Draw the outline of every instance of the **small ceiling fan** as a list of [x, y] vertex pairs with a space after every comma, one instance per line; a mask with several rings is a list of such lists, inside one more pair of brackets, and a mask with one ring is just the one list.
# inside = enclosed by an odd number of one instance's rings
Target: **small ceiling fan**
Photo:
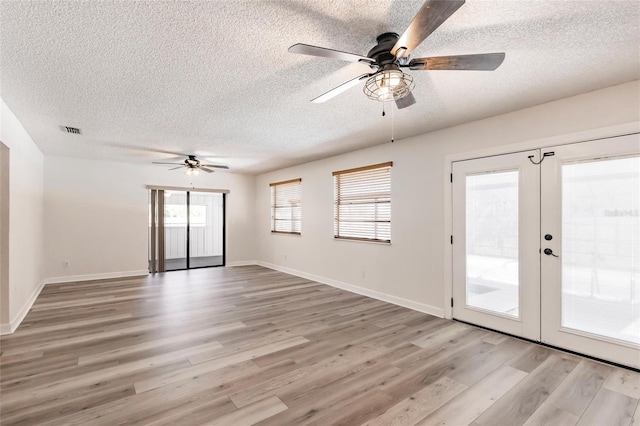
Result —
[[407, 68], [413, 70], [480, 70], [493, 71], [501, 65], [505, 57], [505, 53], [492, 53], [419, 58], [410, 58], [410, 54], [434, 31], [464, 4], [465, 0], [427, 0], [415, 16], [402, 36], [392, 32], [383, 33], [377, 37], [377, 44], [365, 56], [304, 44], [294, 44], [287, 50], [292, 53], [323, 57], [367, 64], [372, 69], [371, 73], [363, 74], [315, 98], [311, 102], [322, 103], [349, 89], [365, 79], [364, 93], [371, 99], [381, 101], [395, 101], [399, 109], [413, 105], [416, 101], [411, 91], [414, 87], [413, 78], [400, 69]]
[[153, 164], [170, 165], [176, 165], [177, 167], [170, 168], [170, 170], [184, 169], [187, 175], [198, 175], [200, 170], [208, 173], [212, 173], [215, 171], [210, 168], [229, 169], [229, 167], [225, 165], [208, 164], [204, 164], [199, 160], [197, 159], [196, 155], [183, 155], [185, 156], [177, 157], [174, 159], [168, 159], [176, 161], [180, 160], [184, 157], [188, 157], [182, 162], [152, 162]]

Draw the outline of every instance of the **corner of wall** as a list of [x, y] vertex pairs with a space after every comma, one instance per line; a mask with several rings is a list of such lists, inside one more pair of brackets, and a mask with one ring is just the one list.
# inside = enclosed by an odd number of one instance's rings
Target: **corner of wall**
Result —
[[0, 335], [11, 334], [16, 330], [31, 309], [37, 298], [44, 287], [45, 281], [43, 280], [35, 289], [29, 297], [26, 302], [16, 314], [10, 321], [9, 323], [4, 323], [0, 324]]
[[13, 332], [28, 312], [44, 285], [44, 243], [44, 155], [15, 115], [0, 97], [0, 114], [1, 118], [0, 139], [9, 150], [9, 179], [8, 186], [9, 212], [8, 225], [9, 231], [8, 254], [8, 280], [2, 280], [2, 298], [6, 305], [0, 328], [2, 332]]

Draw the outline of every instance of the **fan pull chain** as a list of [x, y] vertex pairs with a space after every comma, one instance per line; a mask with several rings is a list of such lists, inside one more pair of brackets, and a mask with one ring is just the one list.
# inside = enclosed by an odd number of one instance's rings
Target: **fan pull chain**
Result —
[[394, 143], [394, 109], [392, 105], [391, 112], [391, 143]]
[[385, 110], [385, 104], [383, 101], [382, 106], [383, 106], [382, 111], [382, 116], [384, 117], [386, 115]]

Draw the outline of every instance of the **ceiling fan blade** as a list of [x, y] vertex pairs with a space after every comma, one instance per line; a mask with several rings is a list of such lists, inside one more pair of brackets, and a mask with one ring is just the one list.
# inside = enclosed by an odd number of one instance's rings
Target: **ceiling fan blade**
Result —
[[359, 55], [321, 47], [298, 43], [291, 46], [288, 50], [290, 53], [303, 54], [307, 55], [337, 59], [350, 62], [363, 62], [369, 64], [375, 63], [373, 59]]
[[332, 98], [354, 86], [358, 84], [362, 80], [369, 77], [374, 74], [364, 74], [355, 78], [344, 83], [329, 91], [311, 100], [311, 102], [316, 103], [322, 103]]
[[223, 169], [229, 169], [229, 167], [225, 165], [206, 164], [205, 164], [202, 164], [199, 166], [204, 167], [216, 168]]
[[151, 163], [153, 164], [170, 165], [184, 165], [183, 163], [167, 162], [155, 162], [155, 161]]
[[466, 2], [463, 0], [427, 0], [423, 5], [405, 31], [395, 44], [391, 51], [397, 58], [408, 57], [415, 49], [423, 41]]
[[168, 158], [164, 158], [163, 161], [179, 161], [183, 162], [187, 157], [188, 159], [188, 155], [179, 155], [181, 156], [177, 156]]
[[410, 61], [408, 66], [412, 70], [479, 70], [492, 71], [496, 69], [501, 65], [505, 58], [505, 53], [501, 52], [499, 53], [476, 54], [433, 57], [415, 58]]
[[402, 98], [396, 100], [395, 102], [398, 109], [401, 109], [406, 108], [416, 103], [416, 99], [411, 92], [410, 93]]
[[208, 173], [212, 173], [215, 171], [213, 170], [202, 166], [202, 165], [197, 169], [204, 171]]
[[175, 170], [179, 169], [184, 168], [184, 166], [180, 166], [178, 167], [171, 168], [168, 170]]

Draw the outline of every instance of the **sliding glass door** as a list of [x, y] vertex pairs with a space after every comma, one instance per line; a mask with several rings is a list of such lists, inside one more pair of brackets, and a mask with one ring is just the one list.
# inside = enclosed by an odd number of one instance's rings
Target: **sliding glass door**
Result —
[[219, 266], [224, 264], [223, 252], [224, 242], [224, 214], [223, 203], [224, 194], [216, 193], [190, 192], [189, 205], [189, 240], [188, 244], [189, 252], [189, 268]]
[[160, 272], [216, 266], [223, 266], [225, 262], [224, 252], [225, 240], [224, 229], [225, 197], [224, 193], [168, 190], [151, 190], [149, 236], [149, 268], [150, 272]]

